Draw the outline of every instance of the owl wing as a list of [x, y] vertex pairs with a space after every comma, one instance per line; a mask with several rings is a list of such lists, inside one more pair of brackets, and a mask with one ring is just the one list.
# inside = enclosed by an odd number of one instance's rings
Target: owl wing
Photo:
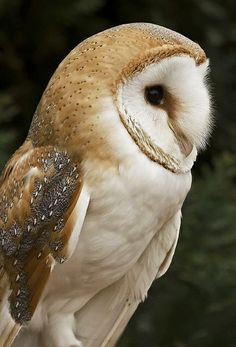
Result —
[[0, 212], [0, 346], [9, 346], [22, 325], [31, 319], [55, 262], [62, 263], [68, 258], [73, 251], [80, 232], [89, 202], [89, 196], [83, 183], [80, 168], [67, 153], [50, 146], [34, 148], [29, 141], [15, 154], [3, 173], [0, 184], [1, 207]]
[[93, 297], [76, 315], [77, 323], [77, 333], [86, 347], [113, 347], [122, 333], [139, 304], [146, 297], [147, 292], [155, 278], [162, 276], [167, 270], [171, 262], [176, 246], [178, 238], [181, 218], [181, 210], [176, 215], [169, 220], [155, 236], [137, 262], [129, 272], [122, 278], [110, 286], [104, 289]]

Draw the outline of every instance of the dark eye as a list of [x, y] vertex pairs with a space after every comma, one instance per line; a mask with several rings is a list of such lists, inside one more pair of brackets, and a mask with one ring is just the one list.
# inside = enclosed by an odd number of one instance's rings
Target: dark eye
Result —
[[146, 101], [152, 105], [158, 105], [162, 104], [164, 96], [164, 90], [162, 86], [158, 85], [153, 85], [155, 86], [146, 87], [145, 90], [145, 97]]

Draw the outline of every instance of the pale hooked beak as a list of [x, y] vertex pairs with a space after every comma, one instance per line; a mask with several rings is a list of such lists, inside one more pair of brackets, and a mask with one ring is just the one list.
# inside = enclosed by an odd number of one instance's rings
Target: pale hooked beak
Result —
[[174, 134], [177, 141], [179, 147], [182, 153], [187, 157], [189, 156], [193, 149], [193, 145], [182, 132], [177, 126], [172, 126], [174, 125], [170, 122], [168, 122], [168, 124], [170, 128]]

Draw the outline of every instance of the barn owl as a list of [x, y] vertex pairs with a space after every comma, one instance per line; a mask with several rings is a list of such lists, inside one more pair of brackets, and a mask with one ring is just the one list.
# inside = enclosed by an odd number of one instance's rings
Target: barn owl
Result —
[[0, 191], [0, 346], [5, 347], [9, 346], [68, 347], [109, 347], [114, 346], [140, 302], [144, 299], [153, 281], [164, 274], [170, 265], [177, 242], [181, 219], [181, 208], [191, 185], [191, 169], [199, 150], [205, 147], [211, 129], [210, 100], [206, 79], [208, 64], [205, 54], [199, 45], [179, 34], [154, 24], [136, 23], [122, 25], [97, 34], [80, 43], [60, 64], [49, 82], [37, 108], [26, 140], [8, 162], [1, 176]]

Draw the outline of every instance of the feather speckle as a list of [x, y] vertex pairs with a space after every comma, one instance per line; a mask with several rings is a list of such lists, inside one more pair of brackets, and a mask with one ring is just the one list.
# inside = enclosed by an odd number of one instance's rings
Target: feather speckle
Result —
[[[36, 111], [26, 140], [9, 161], [0, 179], [0, 284], [6, 281], [4, 289], [4, 310], [8, 310], [7, 297], [11, 307], [5, 323], [22, 325], [28, 322], [29, 345], [34, 334], [44, 335], [44, 342], [39, 347], [52, 346], [64, 347], [79, 346], [106, 347], [114, 345], [140, 302], [145, 298], [151, 283], [168, 269], [176, 246], [181, 217], [181, 207], [191, 185], [191, 170], [199, 148], [203, 147], [209, 134], [211, 121], [209, 96], [204, 77], [207, 71], [206, 55], [199, 45], [177, 33], [153, 24], [135, 23], [116, 27], [90, 37], [73, 49], [57, 68], [42, 97]], [[162, 86], [164, 92], [161, 105], [155, 104], [155, 108], [145, 97], [146, 86]], [[18, 341], [20, 347], [24, 329]]]
[[[56, 235], [53, 235], [54, 228], [61, 231], [67, 219], [66, 214], [72, 200], [78, 184], [76, 176], [78, 173], [78, 166], [74, 164], [65, 152], [61, 152], [50, 147], [43, 151], [36, 149], [33, 157], [25, 156], [24, 162], [21, 158], [21, 165], [15, 164], [14, 167], [8, 175], [8, 182], [2, 184], [1, 189], [5, 192], [2, 196], [2, 202], [4, 202], [4, 207], [1, 211], [0, 224], [0, 252], [5, 260], [4, 266], [10, 280], [12, 291], [10, 298], [11, 313], [16, 322], [21, 324], [31, 319], [33, 312], [30, 301], [33, 296], [30, 277], [34, 275], [30, 273], [30, 260], [34, 252], [39, 262], [47, 253], [50, 250], [57, 253], [62, 252], [66, 243], [66, 238], [62, 236], [58, 240]], [[57, 260], [61, 263], [62, 255], [57, 255]], [[15, 188], [11, 191], [12, 183]], [[16, 220], [11, 220], [13, 215]], [[16, 184], [17, 180], [20, 184]], [[14, 203], [9, 201], [11, 199]]]

